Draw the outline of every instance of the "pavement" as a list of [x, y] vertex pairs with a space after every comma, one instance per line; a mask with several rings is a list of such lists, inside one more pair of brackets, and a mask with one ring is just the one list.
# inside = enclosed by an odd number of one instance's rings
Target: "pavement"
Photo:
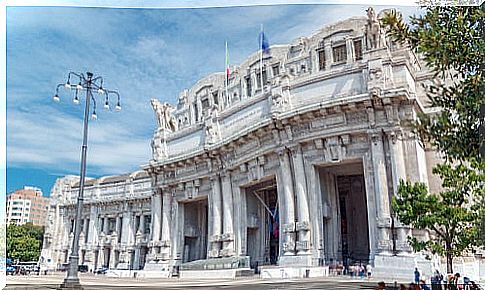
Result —
[[[374, 289], [377, 285], [378, 280], [362, 280], [357, 278], [337, 277], [310, 278], [298, 279], [262, 279], [255, 277], [244, 278], [233, 280], [193, 280], [173, 278], [166, 279], [156, 278], [145, 278], [141, 279], [131, 278], [121, 278], [107, 277], [103, 275], [80, 274], [81, 283], [84, 289], [138, 289], [142, 290], [149, 289], [165, 289], [169, 290], [190, 289], [225, 289], [234, 290], [239, 289], [243, 290], [270, 289], [274, 290], [307, 289], [336, 290], [351, 289]], [[54, 273], [46, 276], [7, 276], [7, 289], [29, 290], [40, 289], [56, 289], [62, 282], [66, 273]]]

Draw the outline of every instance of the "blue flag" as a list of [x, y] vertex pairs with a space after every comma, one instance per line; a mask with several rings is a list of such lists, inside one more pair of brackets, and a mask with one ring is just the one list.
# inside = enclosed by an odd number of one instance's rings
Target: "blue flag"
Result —
[[269, 41], [268, 40], [266, 36], [263, 31], [262, 31], [259, 38], [261, 47], [260, 48], [262, 49], [263, 53], [269, 53], [270, 51]]

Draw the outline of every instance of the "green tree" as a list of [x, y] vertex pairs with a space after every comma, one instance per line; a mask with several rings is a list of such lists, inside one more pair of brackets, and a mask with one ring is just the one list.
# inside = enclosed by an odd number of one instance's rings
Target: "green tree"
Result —
[[426, 241], [410, 238], [409, 242], [415, 251], [425, 250], [447, 257], [447, 272], [453, 272], [453, 258], [482, 244], [479, 238], [481, 216], [483, 216], [483, 203], [485, 195], [485, 158], [479, 159], [479, 117], [480, 103], [484, 101], [483, 97], [484, 85], [482, 65], [485, 51], [485, 42], [482, 35], [484, 11], [479, 7], [449, 7], [429, 6], [421, 16], [412, 17], [409, 24], [405, 23], [400, 14], [393, 11], [383, 17], [382, 22], [392, 40], [407, 45], [420, 54], [427, 65], [442, 82], [434, 82], [425, 86], [430, 106], [441, 109], [435, 114], [418, 114], [418, 120], [412, 126], [414, 131], [423, 143], [434, 147], [444, 158], [444, 162], [433, 169], [433, 173], [441, 177], [443, 190], [438, 193], [430, 193], [424, 184], [401, 181], [397, 196], [393, 199], [392, 206], [401, 222], [414, 228], [431, 231], [431, 238]]
[[43, 227], [39, 226], [35, 226], [30, 223], [22, 225], [17, 225], [13, 224], [7, 225], [7, 257], [13, 259], [17, 259], [20, 261], [37, 261], [40, 255], [44, 231]]

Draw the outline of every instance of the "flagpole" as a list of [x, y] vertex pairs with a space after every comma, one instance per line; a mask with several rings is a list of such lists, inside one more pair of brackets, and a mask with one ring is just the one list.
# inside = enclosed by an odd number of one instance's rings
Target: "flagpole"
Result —
[[261, 88], [261, 92], [263, 92], [264, 85], [263, 82], [263, 24], [261, 24], [261, 31], [260, 36], [261, 34], [260, 41], [260, 50], [261, 48], [260, 57], [260, 74]]
[[225, 57], [226, 59], [224, 73], [225, 71], [225, 92], [227, 103], [229, 106], [230, 100], [228, 93], [228, 59], [228, 51], [227, 40], [225, 43]]

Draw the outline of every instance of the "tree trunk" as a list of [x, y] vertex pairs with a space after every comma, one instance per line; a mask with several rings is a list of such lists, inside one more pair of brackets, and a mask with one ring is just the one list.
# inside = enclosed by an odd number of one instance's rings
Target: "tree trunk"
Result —
[[453, 273], [453, 256], [449, 253], [446, 254], [447, 264], [447, 273]]

